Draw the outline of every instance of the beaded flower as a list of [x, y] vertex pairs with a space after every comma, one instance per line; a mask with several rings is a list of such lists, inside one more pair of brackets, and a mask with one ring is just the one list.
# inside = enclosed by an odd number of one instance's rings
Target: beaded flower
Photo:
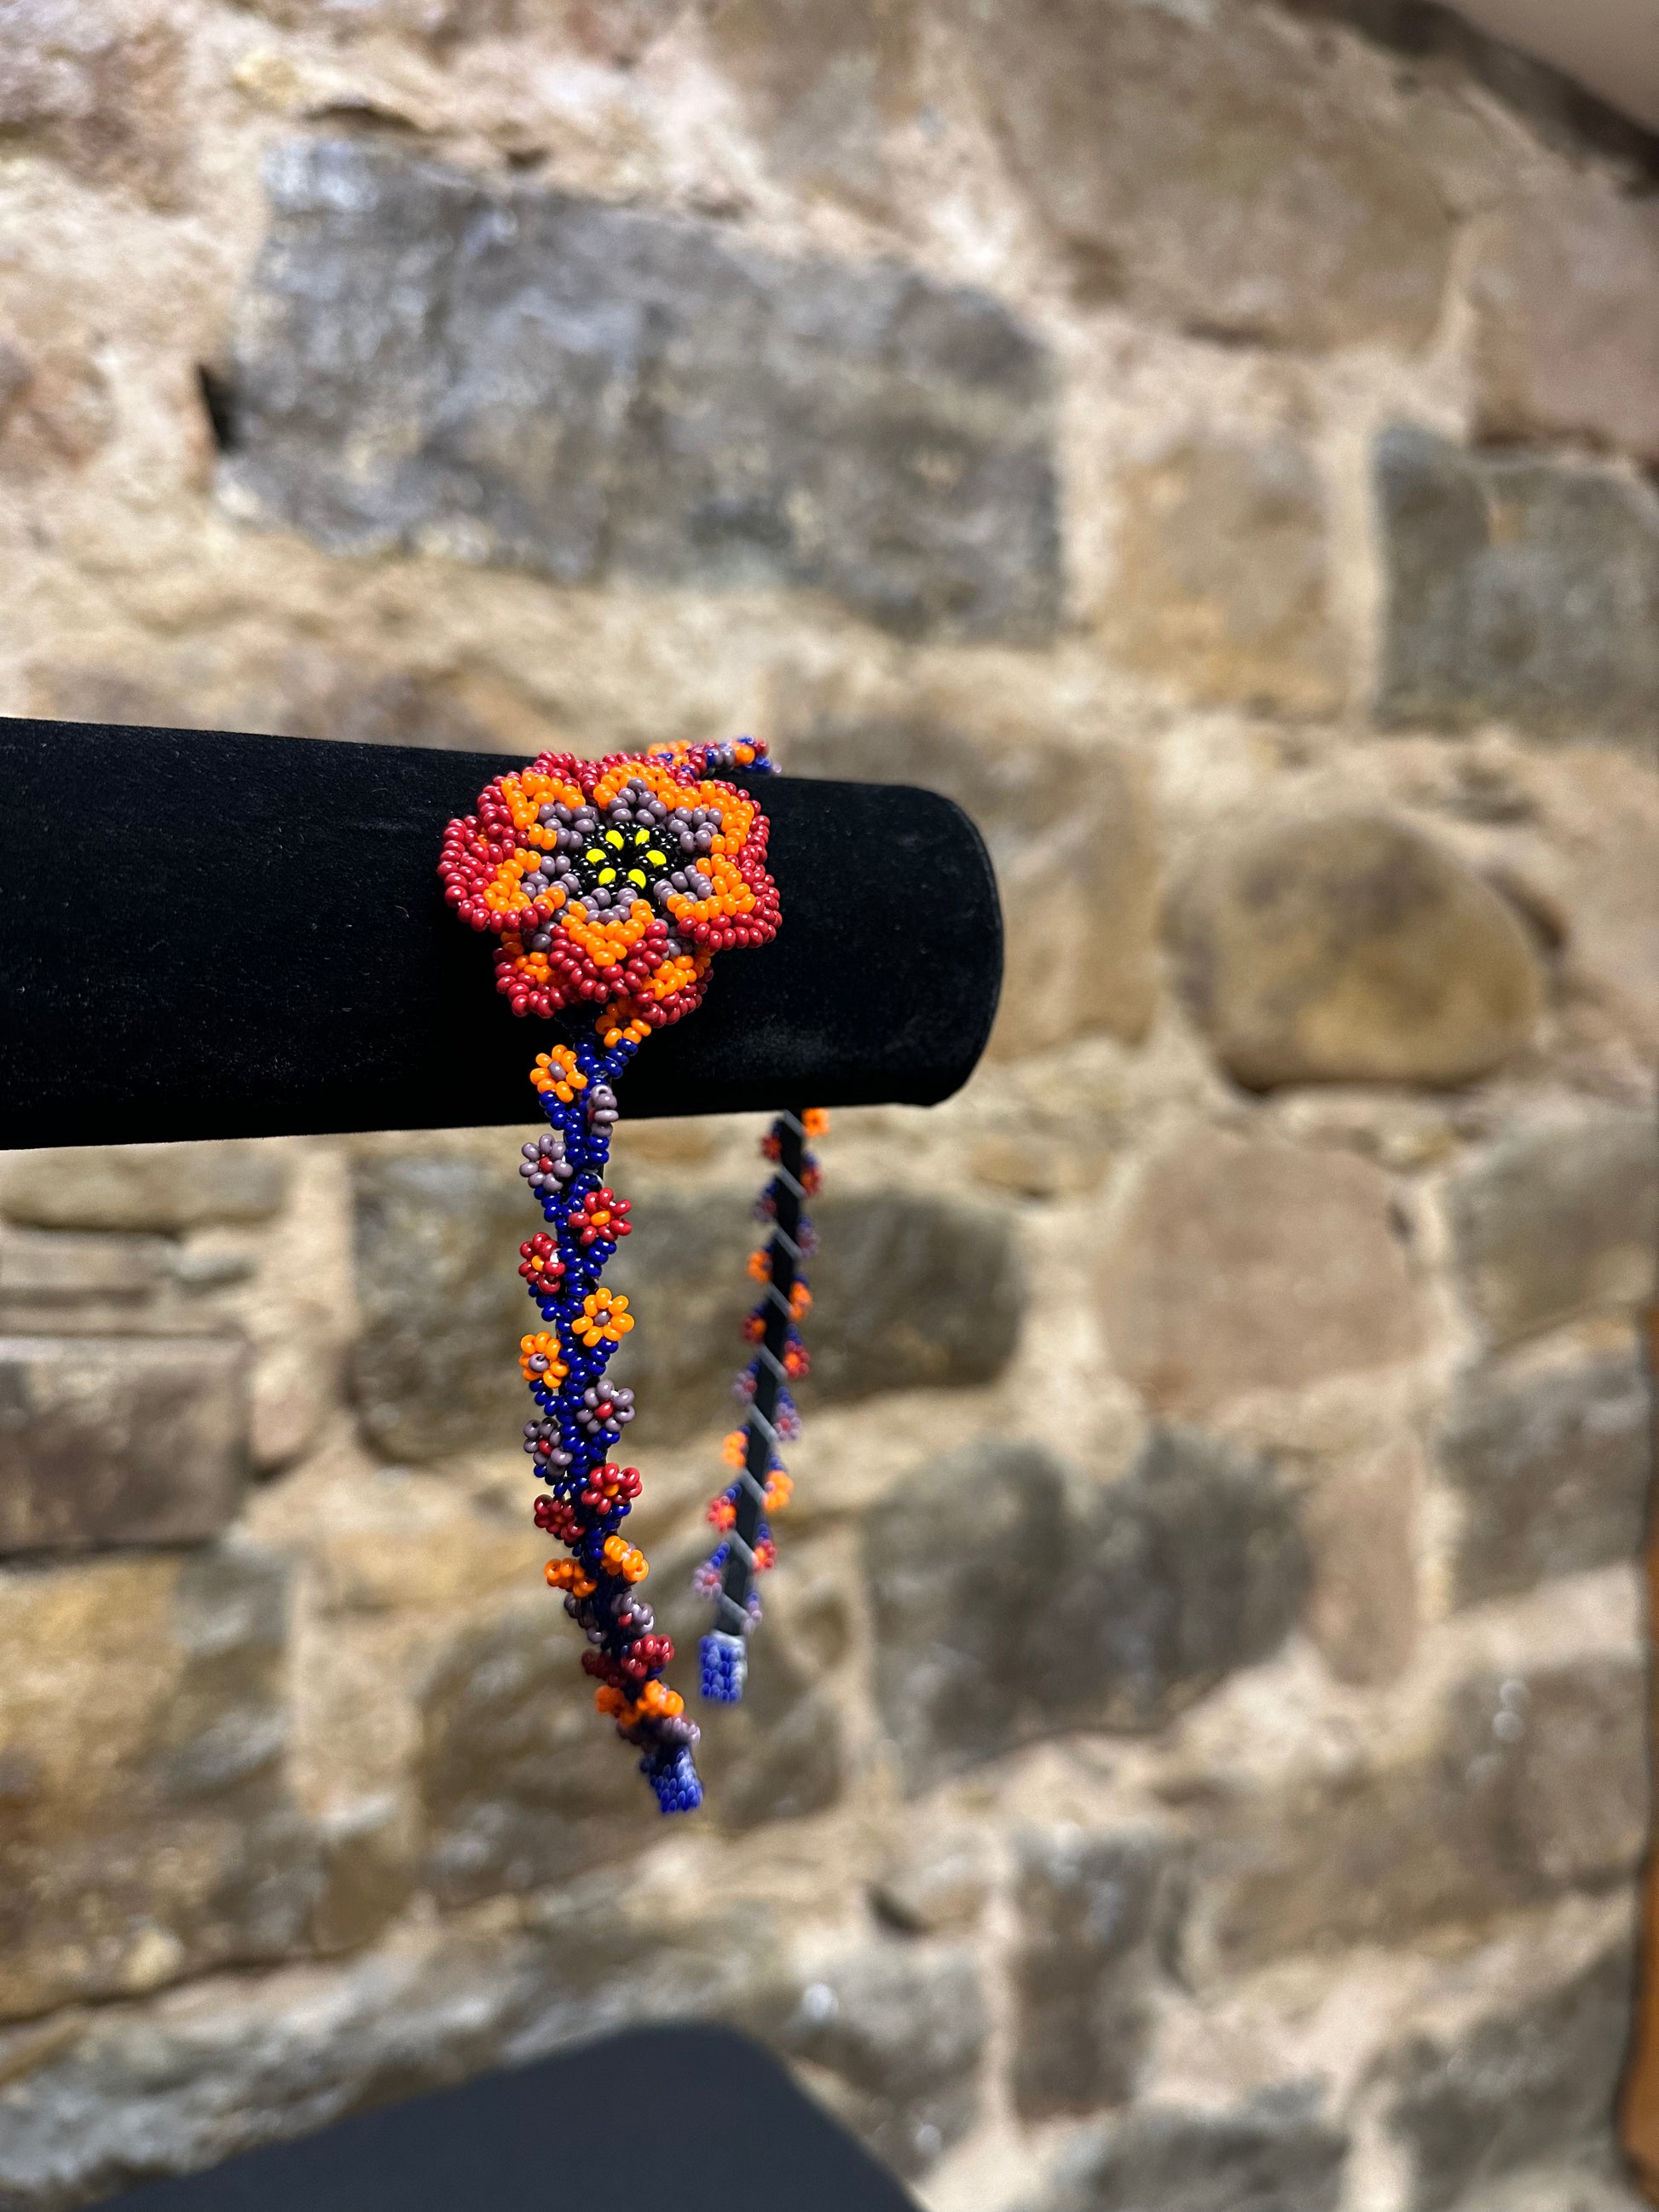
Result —
[[592, 762], [550, 752], [490, 783], [473, 814], [447, 825], [439, 869], [447, 901], [472, 928], [497, 937], [496, 984], [516, 1013], [549, 1016], [585, 1004], [599, 1009], [594, 1029], [538, 1054], [532, 1076], [549, 1128], [522, 1148], [520, 1171], [547, 1226], [520, 1245], [520, 1273], [544, 1327], [522, 1337], [519, 1364], [537, 1408], [523, 1444], [546, 1491], [535, 1500], [534, 1524], [566, 1546], [570, 1557], [548, 1562], [544, 1576], [588, 1642], [582, 1667], [596, 1680], [595, 1704], [633, 1746], [665, 1813], [694, 1808], [702, 1796], [691, 1752], [700, 1733], [662, 1674], [675, 1654], [639, 1591], [648, 1563], [620, 1531], [641, 1489], [639, 1473], [611, 1457], [635, 1411], [632, 1391], [606, 1382], [605, 1366], [635, 1322], [628, 1297], [602, 1286], [603, 1269], [631, 1228], [629, 1203], [611, 1189], [605, 1173], [617, 1111], [616, 1088], [642, 1039], [699, 1006], [716, 951], [769, 942], [780, 924], [779, 895], [765, 866], [769, 823], [755, 800], [720, 771], [769, 772], [763, 744], [678, 745]]
[[472, 928], [497, 935], [496, 985], [517, 1012], [547, 1015], [581, 1000], [605, 1004], [607, 1030], [662, 1029], [700, 1005], [715, 951], [769, 942], [780, 923], [779, 896], [765, 866], [769, 823], [749, 794], [709, 774], [715, 766], [766, 769], [764, 746], [744, 740], [730, 745], [675, 745], [641, 757], [611, 755], [595, 761], [544, 752], [526, 769], [498, 777], [480, 797], [477, 814], [449, 823], [440, 866], [447, 901]]

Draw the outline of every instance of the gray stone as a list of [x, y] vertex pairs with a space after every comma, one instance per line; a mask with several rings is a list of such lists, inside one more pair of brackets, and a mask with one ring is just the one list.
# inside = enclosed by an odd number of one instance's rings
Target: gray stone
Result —
[[161, 2174], [211, 2166], [261, 2142], [307, 2134], [351, 2112], [441, 2087], [489, 2069], [528, 2062], [570, 2044], [642, 2021], [714, 2015], [736, 2008], [775, 1962], [778, 1936], [766, 1912], [750, 1902], [740, 1915], [697, 1899], [688, 1911], [635, 1901], [613, 1884], [594, 1883], [547, 1899], [521, 1932], [439, 1925], [412, 1929], [398, 1944], [336, 1966], [291, 1967], [274, 1974], [219, 1977], [143, 2007], [119, 2002], [40, 2028], [32, 2023], [0, 2045], [0, 2197], [43, 2212], [94, 2199]]
[[1582, 438], [1651, 460], [1659, 459], [1659, 217], [1650, 199], [1620, 192], [1599, 174], [1568, 173], [1507, 201], [1482, 223], [1470, 288], [1479, 428], [1486, 439]]
[[1235, 1973], [1295, 1953], [1414, 1940], [1435, 1927], [1485, 1923], [1500, 1911], [1537, 1904], [1568, 1890], [1605, 1887], [1632, 1878], [1644, 1849], [1647, 1804], [1642, 1674], [1635, 1657], [1595, 1655], [1502, 1677], [1478, 1670], [1457, 1680], [1409, 1742], [1369, 1746], [1369, 1757], [1340, 1773], [1302, 1767], [1217, 1802], [1194, 1859], [1189, 1969]]
[[1334, 609], [1328, 501], [1315, 459], [1304, 444], [1285, 431], [1254, 437], [1206, 435], [1124, 472], [1116, 487], [1121, 516], [1111, 588], [1101, 605], [1102, 635], [1114, 659], [1175, 684], [1190, 697], [1261, 710], [1326, 714], [1340, 708], [1346, 691], [1346, 647]]
[[1216, 2113], [1152, 2105], [1118, 2123], [1089, 2133], [1062, 2154], [1052, 2188], [1028, 2212], [1336, 2212], [1349, 2146], [1347, 2133], [1320, 2115], [1316, 2092], [1292, 2087]]
[[1384, 1173], [1352, 1154], [1260, 1141], [1203, 1128], [1178, 1139], [1150, 1160], [1102, 1242], [1097, 1268], [1102, 1312], [1115, 1367], [1158, 1410], [1198, 1416], [1256, 1390], [1296, 1391], [1327, 1376], [1397, 1365], [1420, 1349], [1422, 1327], [1413, 1277]]
[[1478, 1378], [1468, 1386], [1439, 1442], [1439, 1465], [1460, 1510], [1451, 1563], [1455, 1601], [1467, 1604], [1528, 1589], [1544, 1579], [1639, 1556], [1652, 1469], [1655, 1407], [1645, 1364], [1634, 1343], [1627, 1349], [1529, 1375]]
[[1137, 1731], [1158, 1726], [1233, 1669], [1267, 1656], [1296, 1620], [1305, 1583], [1306, 1559], [1291, 1509], [1267, 1467], [1189, 1431], [1157, 1431], [1130, 1474], [1092, 1497], [1073, 1497], [1066, 1467], [1038, 1446], [989, 1441], [949, 1455], [906, 1477], [866, 1517], [866, 1561], [876, 1611], [878, 1700], [912, 1790], [949, 1771], [1069, 1726]]
[[1188, 11], [1115, 0], [960, 0], [957, 7], [988, 105], [1021, 181], [1047, 222], [1071, 249], [1079, 289], [1203, 334], [1313, 349], [1374, 340], [1415, 348], [1427, 341], [1437, 319], [1452, 232], [1446, 210], [1408, 132], [1389, 120], [1379, 83], [1358, 51], [1315, 43], [1304, 30], [1264, 10]]
[[240, 512], [299, 527], [335, 550], [408, 548], [520, 566], [572, 585], [626, 573], [669, 585], [817, 587], [896, 629], [1038, 637], [1053, 627], [1060, 593], [1050, 367], [1038, 343], [988, 295], [941, 287], [900, 265], [791, 261], [741, 245], [725, 227], [529, 189], [496, 191], [474, 178], [360, 143], [319, 143], [279, 149], [268, 169], [273, 227], [244, 302], [236, 335], [235, 449], [226, 463], [226, 489]]
[[[1025, 1274], [1011, 1214], [1000, 1209], [896, 1191], [826, 1194], [811, 1208], [820, 1245], [807, 1270], [814, 1302], [805, 1328], [813, 1366], [801, 1393], [804, 1404], [859, 1399], [887, 1389], [970, 1386], [994, 1380], [1013, 1355], [1024, 1299]], [[757, 1235], [744, 1196], [731, 1191], [692, 1197], [659, 1191], [640, 1206], [637, 1227], [619, 1249], [606, 1279], [628, 1294], [641, 1323], [621, 1348], [613, 1372], [637, 1390], [641, 1413], [629, 1437], [684, 1436], [732, 1415], [732, 1382], [747, 1354], [740, 1328], [757, 1294], [745, 1267]]]
[[1387, 599], [1376, 710], [1384, 720], [1456, 729], [1496, 718], [1543, 738], [1593, 738], [1650, 750], [1659, 700], [1659, 501], [1650, 489], [1603, 469], [1519, 454], [1475, 455], [1415, 427], [1399, 425], [1384, 431], [1376, 447], [1376, 479]]
[[1407, 2039], [1385, 2062], [1382, 2073], [1393, 2092], [1388, 2125], [1409, 2152], [1413, 2172], [1408, 2212], [1449, 2212], [1474, 2185], [1543, 2160], [1565, 2160], [1577, 2152], [1607, 2158], [1611, 2146], [1614, 2106], [1630, 2034], [1633, 1966], [1629, 1942], [1621, 1936], [1559, 1978], [1548, 1971], [1512, 1974], [1510, 1989], [1494, 1998], [1487, 2013], [1449, 2033], [1427, 2029]]
[[1459, 2200], [1457, 2212], [1649, 2212], [1650, 2200], [1630, 2185], [1626, 2160], [1610, 2140], [1565, 2163], [1553, 2157], [1540, 2163], [1504, 2175], [1489, 2185], [1483, 2182]]
[[986, 2009], [975, 1955], [967, 1946], [935, 1948], [889, 1940], [843, 1954], [769, 1994], [739, 2018], [809, 2070], [810, 2081], [878, 2156], [902, 2176], [920, 2175], [972, 2129], [980, 2105], [978, 2071], [987, 2035]]
[[[770, 1820], [803, 1818], [827, 1808], [840, 1798], [847, 1771], [842, 1686], [830, 1676], [819, 1656], [805, 1649], [792, 1620], [787, 1586], [769, 1577], [763, 1589], [764, 1615], [750, 1637], [751, 1662], [744, 1698], [735, 1707], [720, 1707], [687, 1700], [703, 1732], [696, 1756], [706, 1790], [704, 1819], [727, 1831], [745, 1832]], [[655, 1558], [647, 1589], [659, 1628], [671, 1635], [678, 1652], [692, 1662], [701, 1636], [710, 1624], [710, 1607], [692, 1589], [692, 1571], [708, 1554], [713, 1540], [702, 1534], [689, 1552]], [[687, 1667], [675, 1669], [683, 1684]]]
[[222, 1531], [238, 1510], [247, 1468], [247, 1350], [239, 1342], [222, 1340], [0, 1337], [0, 1552], [201, 1541]]
[[1158, 1004], [1157, 836], [1148, 793], [1126, 749], [1042, 726], [1023, 695], [1012, 712], [988, 710], [981, 685], [927, 694], [908, 681], [902, 692], [866, 699], [791, 692], [776, 743], [787, 772], [924, 787], [956, 799], [983, 833], [995, 868], [1006, 933], [1004, 984], [991, 1049], [997, 1057], [1039, 1051], [1097, 1028], [1133, 1044], [1146, 1037]]
[[131, 1556], [0, 1574], [0, 1671], [12, 1686], [0, 1735], [0, 2017], [28, 2016], [66, 2002], [132, 1994], [229, 1964], [284, 1957], [307, 1947], [328, 1877], [321, 1841], [301, 1817], [286, 1783], [288, 1575], [278, 1559], [246, 1547], [214, 1548], [190, 1554]]
[[0, 1156], [0, 1217], [30, 1225], [57, 1230], [178, 1231], [214, 1222], [254, 1222], [279, 1212], [287, 1194], [288, 1162], [278, 1145], [255, 1139], [38, 1150]]
[[1448, 850], [1406, 823], [1382, 815], [1347, 814], [1271, 823], [1208, 854], [1188, 884], [1176, 921], [1188, 994], [1228, 1072], [1251, 1089], [1322, 1081], [1457, 1085], [1492, 1072], [1528, 1042], [1543, 1006], [1543, 975], [1530, 936], [1514, 908]]
[[592, 1680], [580, 1668], [582, 1640], [554, 1595], [544, 1592], [539, 1601], [454, 1636], [417, 1691], [420, 1734], [415, 1780], [422, 1814], [423, 1877], [442, 1903], [452, 1905], [545, 1887], [609, 1858], [632, 1854], [651, 1839], [642, 1819], [649, 1800], [634, 1754], [594, 1709]]
[[352, 1357], [352, 1383], [368, 1441], [389, 1455], [419, 1462], [475, 1446], [509, 1443], [524, 1424], [527, 1400], [516, 1358], [520, 1336], [541, 1324], [517, 1273], [517, 1248], [538, 1224], [507, 1145], [499, 1166], [461, 1157], [420, 1155], [358, 1162], [353, 1171], [354, 1233], [360, 1330]]
[[1516, 1128], [1453, 1182], [1447, 1200], [1455, 1263], [1468, 1298], [1494, 1342], [1504, 1345], [1583, 1314], [1644, 1305], [1652, 1297], [1659, 1237], [1659, 1130], [1649, 1113], [1587, 1104]]
[[1015, 2008], [1013, 2092], [1017, 2109], [1029, 2119], [1125, 2103], [1132, 2096], [1147, 2052], [1151, 2030], [1147, 1986], [1160, 1890], [1170, 1861], [1169, 1840], [1152, 1829], [1095, 1835], [1075, 1827], [1026, 1831], [1018, 1838], [1016, 1876], [1020, 1933], [1012, 1970]]

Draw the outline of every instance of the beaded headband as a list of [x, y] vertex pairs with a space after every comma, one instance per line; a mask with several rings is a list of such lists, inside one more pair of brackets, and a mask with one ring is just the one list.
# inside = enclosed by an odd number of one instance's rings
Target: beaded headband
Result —
[[[550, 752], [489, 783], [472, 815], [449, 823], [438, 868], [447, 902], [472, 929], [496, 936], [496, 984], [516, 1013], [550, 1017], [586, 1003], [599, 1009], [592, 1028], [537, 1056], [531, 1076], [550, 1127], [523, 1149], [521, 1172], [550, 1228], [521, 1243], [520, 1272], [546, 1327], [521, 1339], [520, 1364], [538, 1413], [525, 1427], [525, 1448], [546, 1489], [535, 1499], [534, 1522], [568, 1547], [544, 1571], [589, 1643], [581, 1665], [597, 1681], [596, 1705], [632, 1746], [665, 1813], [693, 1809], [702, 1801], [692, 1751], [700, 1732], [663, 1676], [675, 1650], [637, 1590], [648, 1565], [621, 1528], [641, 1488], [640, 1473], [611, 1457], [635, 1411], [632, 1392], [604, 1379], [616, 1346], [635, 1326], [627, 1297], [602, 1287], [603, 1271], [629, 1229], [629, 1205], [605, 1180], [619, 1081], [642, 1041], [701, 1005], [716, 951], [769, 942], [781, 924], [779, 893], [765, 866], [769, 823], [754, 796], [719, 772], [774, 773], [761, 741], [673, 745], [593, 761]], [[781, 1113], [761, 1146], [774, 1170], [756, 1206], [770, 1235], [749, 1263], [761, 1295], [744, 1327], [754, 1353], [737, 1381], [745, 1417], [723, 1449], [733, 1477], [708, 1509], [721, 1540], [693, 1580], [717, 1612], [701, 1647], [701, 1693], [712, 1702], [737, 1702], [745, 1684], [747, 1635], [761, 1612], [754, 1579], [774, 1562], [768, 1516], [787, 1504], [790, 1485], [778, 1449], [799, 1431], [790, 1386], [808, 1367], [798, 1324], [811, 1303], [801, 1268], [814, 1243], [802, 1202], [818, 1187], [818, 1167], [805, 1141], [824, 1127], [822, 1113]]]

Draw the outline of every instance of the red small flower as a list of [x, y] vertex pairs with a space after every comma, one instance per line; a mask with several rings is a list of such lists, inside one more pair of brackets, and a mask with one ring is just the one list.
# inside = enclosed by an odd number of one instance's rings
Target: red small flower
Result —
[[607, 1187], [586, 1194], [580, 1205], [567, 1218], [567, 1226], [578, 1234], [584, 1248], [600, 1241], [614, 1242], [631, 1232], [629, 1222], [629, 1201], [620, 1199]]

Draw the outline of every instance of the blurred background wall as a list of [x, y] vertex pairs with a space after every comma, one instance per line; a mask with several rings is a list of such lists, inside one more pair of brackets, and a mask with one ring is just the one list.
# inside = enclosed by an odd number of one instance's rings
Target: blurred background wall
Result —
[[[516, 750], [761, 731], [790, 769], [933, 784], [983, 825], [1007, 905], [1010, 981], [988, 1064], [946, 1107], [840, 1115], [828, 1145], [808, 1427], [746, 1707], [707, 1717], [708, 1812], [665, 1827], [588, 1705], [514, 1449], [522, 1200], [506, 1131], [6, 1156], [0, 1179], [0, 2202], [56, 2208], [633, 2019], [702, 2013], [765, 2035], [939, 2212], [1522, 2212], [1625, 2205], [1611, 2144], [1646, 1814], [1640, 1551], [1649, 1416], [1635, 1319], [1651, 1293], [1659, 999], [1659, 217], [1654, 142], [1547, 72], [1425, 6], [1114, 0], [8, 0], [0, 4], [0, 694], [9, 712]], [[634, 1296], [653, 1594], [682, 1638], [738, 1346], [755, 1127], [624, 1123], [617, 1165], [641, 1223], [616, 1268]], [[88, 791], [83, 869], [118, 942], [120, 870]]]

